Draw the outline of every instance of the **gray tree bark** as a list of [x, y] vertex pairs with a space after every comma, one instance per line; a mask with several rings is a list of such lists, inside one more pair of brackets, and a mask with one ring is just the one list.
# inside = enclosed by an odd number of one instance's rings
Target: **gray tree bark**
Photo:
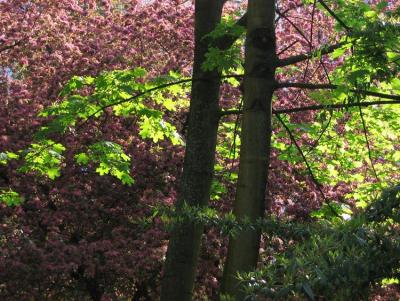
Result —
[[[244, 104], [241, 137], [240, 160], [239, 175], [236, 196], [234, 204], [234, 213], [238, 220], [248, 219], [252, 222], [264, 216], [265, 206], [265, 198], [270, 152], [272, 113], [272, 98], [275, 82], [276, 52], [274, 22], [275, 14], [275, 0], [249, 0], [247, 16], [247, 33], [245, 55]], [[228, 295], [239, 301], [245, 297], [237, 277], [237, 272], [247, 272], [253, 270], [257, 265], [261, 232], [257, 230], [245, 230], [240, 232], [234, 237], [230, 237], [227, 259], [225, 265], [221, 290], [222, 294]]]
[[[210, 191], [214, 170], [216, 141], [219, 118], [219, 107], [220, 71], [204, 72], [201, 67], [204, 61], [210, 42], [202, 38], [207, 34], [212, 31], [220, 20], [224, 1], [220, 0], [195, 0], [195, 46], [193, 72], [194, 81], [192, 87], [185, 158], [183, 172], [181, 179], [180, 191], [176, 206], [178, 214], [184, 203], [190, 206], [202, 207], [207, 205], [210, 197]], [[164, 270], [164, 276], [162, 281], [161, 296], [161, 301], [187, 301], [191, 300], [196, 271], [196, 264], [200, 246], [201, 236], [203, 232], [203, 225], [189, 221], [185, 221], [176, 225], [171, 233]]]

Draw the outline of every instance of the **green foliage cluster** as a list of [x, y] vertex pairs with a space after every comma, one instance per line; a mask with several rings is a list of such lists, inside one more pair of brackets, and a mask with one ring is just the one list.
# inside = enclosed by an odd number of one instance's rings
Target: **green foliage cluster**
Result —
[[83, 77], [75, 76], [67, 83], [61, 93], [63, 100], [42, 111], [39, 115], [43, 117], [54, 117], [51, 121], [36, 134], [38, 138], [45, 137], [52, 133], [64, 133], [80, 121], [80, 125], [88, 119], [101, 116], [108, 108], [112, 108], [115, 115], [126, 117], [133, 115], [139, 117], [140, 134], [143, 139], [149, 138], [156, 142], [165, 138], [170, 139], [173, 144], [180, 144], [182, 141], [173, 125], [164, 120], [162, 109], [173, 111], [180, 105], [179, 98], [185, 95], [186, 91], [182, 85], [175, 84], [181, 79], [179, 74], [172, 72], [167, 76], [158, 77], [153, 79], [146, 79], [147, 73], [143, 68], [137, 68], [130, 70], [119, 70], [104, 72], [96, 77], [87, 76]]
[[[151, 218], [142, 220], [144, 226], [151, 224], [154, 218], [160, 217], [169, 231], [175, 224], [189, 221], [203, 224], [207, 227], [220, 229], [221, 234], [235, 236], [238, 231], [260, 229], [270, 239], [274, 237], [279, 238], [286, 242], [286, 250], [273, 254], [273, 259], [266, 265], [251, 273], [238, 275], [248, 296], [248, 300], [258, 300], [261, 296], [275, 300], [296, 300], [300, 299], [315, 300], [322, 298], [330, 300], [357, 300], [367, 297], [371, 289], [389, 279], [398, 279], [400, 275], [400, 238], [398, 224], [400, 220], [400, 185], [384, 191], [381, 197], [370, 203], [368, 207], [352, 216], [349, 209], [339, 204], [333, 204], [324, 207], [312, 214], [315, 219], [307, 222], [299, 222], [288, 220], [279, 220], [273, 217], [260, 219], [253, 223], [246, 219], [238, 221], [232, 213], [221, 215], [215, 209], [195, 207], [185, 204], [177, 210], [166, 207], [155, 207]], [[332, 210], [336, 210], [336, 214], [332, 214]]]
[[[396, 184], [400, 159], [400, 151], [394, 147], [400, 137], [400, 108], [396, 106], [371, 106], [362, 109], [364, 121], [366, 125], [364, 129], [359, 109], [354, 108], [338, 111], [323, 111], [317, 114], [317, 118], [312, 123], [302, 124], [292, 123], [288, 117], [281, 116], [299, 142], [306, 136], [308, 143], [302, 143], [301, 148], [316, 178], [321, 184], [334, 185], [341, 183], [353, 184], [355, 188], [345, 197], [357, 201], [359, 206], [366, 207], [369, 195], [374, 194], [386, 187]], [[287, 161], [298, 166], [304, 166], [303, 159], [294, 145], [286, 137], [286, 129], [280, 128], [273, 137], [272, 146], [279, 151], [279, 159]], [[318, 100], [327, 93], [313, 93], [314, 98]], [[375, 172], [379, 180], [375, 180]], [[367, 172], [364, 166], [369, 166]], [[309, 173], [304, 168], [303, 173]], [[367, 135], [368, 145], [366, 140]]]
[[[60, 93], [61, 100], [40, 112], [39, 116], [48, 119], [46, 123], [35, 135], [35, 141], [27, 149], [21, 150], [17, 153], [9, 152], [0, 152], [0, 164], [7, 164], [10, 160], [22, 159], [23, 164], [19, 171], [24, 172], [35, 172], [50, 179], [54, 179], [59, 176], [64, 159], [63, 152], [67, 150], [65, 146], [48, 138], [69, 133], [73, 133], [91, 119], [97, 118], [104, 114], [108, 108], [112, 108], [114, 115], [124, 117], [133, 116], [138, 119], [139, 135], [144, 139], [150, 139], [155, 143], [161, 140], [168, 139], [174, 144], [182, 144], [183, 140], [177, 132], [175, 126], [165, 120], [163, 110], [174, 111], [186, 105], [184, 100], [188, 91], [185, 84], [191, 81], [183, 78], [177, 73], [171, 72], [167, 75], [149, 79], [146, 70], [139, 68], [129, 70], [118, 70], [101, 73], [98, 77], [84, 76], [75, 76], [70, 79]], [[125, 153], [119, 144], [108, 141], [100, 141], [87, 147], [87, 151], [74, 155], [78, 164], [87, 165], [93, 164], [97, 166], [95, 171], [101, 175], [109, 174], [116, 177], [125, 184], [131, 185], [134, 181], [130, 174], [130, 168], [131, 158]], [[0, 196], [8, 203], [17, 203], [10, 200], [10, 194], [2, 193]]]
[[78, 164], [87, 165], [91, 162], [97, 164], [96, 172], [97, 172], [101, 175], [110, 174], [114, 176], [120, 180], [124, 184], [131, 185], [134, 181], [130, 174], [130, 164], [131, 158], [126, 154], [124, 152], [121, 146], [115, 143], [108, 141], [103, 141], [94, 144], [88, 147], [88, 151], [74, 155]]
[[16, 206], [22, 203], [23, 200], [20, 195], [16, 192], [12, 190], [7, 190], [1, 189], [0, 192], [0, 203], [4, 203], [8, 206]]
[[211, 71], [216, 69], [225, 73], [240, 68], [242, 61], [242, 53], [243, 39], [241, 39], [244, 35], [246, 28], [237, 24], [237, 22], [233, 16], [228, 15], [222, 20], [212, 32], [204, 37], [206, 39], [211, 39], [212, 44], [222, 38], [231, 37], [237, 41], [232, 46], [227, 49], [222, 49], [217, 45], [213, 47], [209, 47], [208, 51], [206, 54], [206, 59], [202, 66], [204, 71]]
[[[400, 16], [400, 10], [394, 11], [390, 11], [386, 10], [388, 5], [387, 1], [381, 1], [374, 5], [369, 4], [364, 1], [357, 0], [347, 1], [339, 0], [341, 1], [326, 1], [330, 7], [336, 7], [335, 12], [337, 19], [341, 21], [338, 26], [346, 25], [347, 34], [340, 41], [344, 44], [330, 55], [332, 59], [342, 58], [346, 54], [343, 64], [336, 69], [333, 75], [333, 83], [344, 86], [337, 93], [342, 93], [349, 94], [348, 88], [352, 87], [361, 88], [373, 88], [376, 92], [378, 83], [389, 82], [394, 79], [400, 70], [398, 62], [399, 58], [400, 32], [400, 28], [398, 24]], [[348, 97], [349, 102], [357, 100], [357, 94], [352, 97]]]
[[269, 264], [254, 272], [240, 276], [250, 300], [262, 296], [278, 300], [288, 300], [302, 298], [309, 300], [316, 300], [322, 297], [331, 300], [358, 300], [366, 297], [373, 286], [378, 285], [386, 278], [398, 278], [400, 274], [400, 239], [398, 226], [400, 203], [400, 185], [383, 192], [381, 198], [374, 202], [366, 209], [348, 220], [343, 220], [336, 218], [329, 220], [324, 219], [317, 223], [313, 223], [308, 229], [308, 235], [302, 240], [290, 245], [284, 253], [274, 255], [273, 259]]
[[65, 147], [61, 144], [55, 142], [51, 140], [43, 139], [36, 143], [32, 143], [28, 149], [21, 151], [22, 158], [24, 159], [24, 164], [19, 170], [22, 172], [36, 172], [41, 175], [47, 175], [50, 179], [54, 179], [60, 175], [60, 171], [61, 165], [64, 159], [63, 152], [65, 151]]
[[[376, 105], [363, 108], [350, 108], [335, 111], [327, 109], [318, 113], [314, 122], [303, 124], [292, 123], [289, 116], [283, 117], [286, 124], [300, 143], [301, 147], [316, 178], [322, 184], [335, 185], [339, 183], [350, 183], [358, 187], [346, 197], [357, 201], [360, 206], [367, 206], [366, 197], [374, 192], [395, 184], [398, 179], [398, 173], [400, 154], [394, 145], [399, 141], [400, 113], [398, 106], [382, 106]], [[335, 90], [320, 90], [309, 94], [310, 98], [323, 105], [338, 104], [351, 104], [377, 100], [376, 97], [366, 95], [363, 91], [377, 92], [395, 95], [400, 94], [400, 82], [397, 76], [400, 70], [399, 63], [400, 28], [398, 24], [400, 16], [400, 11], [386, 11], [387, 1], [381, 1], [375, 6], [357, 0], [351, 1], [327, 2], [330, 7], [336, 7], [335, 12], [340, 20], [348, 26], [348, 32], [342, 40], [343, 45], [331, 54], [332, 59], [344, 58], [342, 63], [330, 75], [330, 81], [338, 86]], [[280, 160], [286, 160], [293, 164], [302, 164], [303, 160], [296, 147], [288, 140], [285, 129], [280, 129], [273, 138], [273, 146], [280, 151]], [[370, 172], [366, 173], [364, 167], [370, 165]], [[304, 144], [304, 137], [309, 141]]]
[[0, 152], [0, 165], [4, 165], [8, 163], [8, 161], [19, 158], [18, 154], [16, 154], [12, 152]]

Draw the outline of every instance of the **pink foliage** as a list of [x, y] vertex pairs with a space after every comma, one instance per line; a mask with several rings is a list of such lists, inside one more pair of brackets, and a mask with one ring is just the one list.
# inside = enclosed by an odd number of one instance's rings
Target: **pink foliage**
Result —
[[[158, 220], [149, 228], [144, 228], [139, 219], [151, 214], [151, 205], [170, 202], [176, 195], [176, 180], [181, 169], [182, 149], [163, 142], [160, 146], [161, 150], [155, 150], [151, 142], [144, 142], [138, 138], [138, 129], [134, 122], [108, 116], [105, 120], [93, 121], [77, 133], [62, 138], [63, 144], [68, 146], [67, 161], [60, 178], [53, 182], [31, 175], [22, 175], [15, 171], [17, 162], [1, 168], [0, 187], [11, 186], [25, 198], [25, 204], [16, 208], [7, 208], [1, 204], [0, 216], [2, 252], [0, 256], [0, 299], [5, 300], [58, 299], [63, 298], [78, 299], [90, 297], [94, 300], [112, 300], [124, 295], [139, 298], [149, 298], [156, 293], [167, 237]], [[0, 120], [4, 126], [0, 128], [0, 151], [21, 149], [31, 142], [32, 133], [41, 125], [41, 120], [36, 117], [39, 110], [56, 100], [61, 87], [72, 75], [95, 75], [104, 70], [144, 67], [154, 75], [175, 69], [186, 73], [191, 62], [193, 45], [192, 7], [173, 1], [158, 1], [140, 5], [133, 1], [120, 1], [120, 7], [111, 1], [8, 1], [0, 3], [0, 50], [1, 92]], [[132, 173], [136, 181], [134, 186], [126, 187], [110, 177], [99, 177], [90, 168], [84, 169], [73, 163], [73, 152], [88, 144], [101, 140], [109, 140], [119, 142], [133, 158]]]

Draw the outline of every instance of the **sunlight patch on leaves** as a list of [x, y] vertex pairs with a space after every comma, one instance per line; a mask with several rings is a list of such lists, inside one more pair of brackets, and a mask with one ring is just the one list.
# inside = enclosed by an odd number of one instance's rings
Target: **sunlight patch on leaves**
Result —
[[97, 165], [96, 172], [100, 175], [105, 175], [109, 174], [119, 179], [124, 184], [131, 185], [134, 183], [134, 179], [130, 175], [130, 166], [131, 158], [125, 153], [120, 145], [112, 142], [106, 141], [101, 141], [103, 142], [98, 142], [88, 147], [88, 151], [85, 153], [80, 153], [75, 155], [75, 159], [78, 164], [83, 165], [88, 165], [89, 163], [93, 163]]
[[22, 172], [36, 172], [41, 175], [47, 176], [49, 178], [54, 180], [55, 178], [60, 176], [60, 171], [61, 165], [64, 159], [63, 152], [65, 151], [65, 147], [61, 144], [55, 142], [51, 140], [42, 140], [36, 143], [32, 143], [28, 149], [21, 151], [21, 155], [25, 161], [23, 166], [19, 170]]
[[18, 159], [19, 157], [19, 155], [15, 153], [6, 151], [8, 152], [0, 152], [0, 165], [5, 165], [11, 160]]
[[3, 190], [0, 190], [0, 203], [4, 203], [8, 206], [17, 206], [23, 202], [23, 200], [18, 193], [10, 189], [8, 190], [1, 189]]

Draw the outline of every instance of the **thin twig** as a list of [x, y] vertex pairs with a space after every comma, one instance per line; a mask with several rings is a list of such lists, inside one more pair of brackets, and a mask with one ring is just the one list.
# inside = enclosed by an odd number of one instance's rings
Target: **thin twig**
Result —
[[372, 170], [375, 177], [378, 182], [380, 182], [380, 180], [378, 176], [373, 162], [371, 149], [368, 137], [368, 133], [365, 120], [364, 117], [364, 115], [361, 107], [359, 107], [360, 117], [362, 122], [363, 130], [364, 135], [368, 151], [368, 154]]
[[330, 116], [327, 123], [324, 127], [320, 133], [318, 137], [313, 143], [309, 150], [306, 153], [308, 154], [312, 152], [318, 145], [323, 136], [329, 127], [333, 117], [332, 111], [330, 109]]
[[105, 105], [101, 107], [93, 113], [86, 117], [82, 123], [78, 125], [78, 128], [82, 127], [85, 123], [99, 113], [103, 111], [108, 108], [112, 107], [129, 102], [130, 102], [138, 98], [148, 94], [155, 91], [163, 89], [168, 87], [185, 83], [193, 81], [193, 79], [184, 79], [179, 81], [163, 84], [144, 91], [138, 93], [131, 97], [130, 98], [119, 101]]
[[[234, 166], [235, 159], [236, 153], [236, 146], [237, 148], [236, 142], [236, 138], [238, 134], [239, 128], [240, 115], [237, 115], [236, 117], [234, 131], [233, 140], [230, 151], [229, 158], [232, 154], [232, 162], [231, 166], [230, 175], [231, 176]], [[241, 110], [243, 105], [243, 98], [241, 98], [241, 100], [239, 103], [238, 110]]]
[[[303, 4], [299, 5], [295, 5], [297, 6], [291, 8], [287, 8], [285, 11], [281, 12], [282, 15], [286, 15], [287, 13], [288, 12], [294, 9], [298, 9], [296, 8], [303, 6]], [[281, 15], [278, 14], [278, 16], [275, 21], [276, 23], [280, 20], [281, 16]]]
[[293, 42], [288, 46], [283, 49], [277, 53], [277, 57], [278, 56], [285, 52], [299, 42], [297, 39], [295, 42]]
[[313, 51], [312, 50], [313, 44], [313, 36], [314, 24], [314, 20], [316, 8], [316, 4], [317, 0], [314, 0], [313, 6], [312, 9], [311, 20], [310, 37], [310, 45], [309, 45], [310, 47], [309, 52]]
[[[309, 53], [313, 52], [312, 51], [312, 38], [313, 24], [313, 20], [315, 9], [316, 0], [314, 0], [314, 6], [312, 14], [311, 23], [311, 35], [310, 40], [308, 39], [304, 36], [309, 46]], [[303, 73], [303, 77], [302, 81], [305, 82], [307, 81], [307, 76], [309, 71], [310, 65], [310, 59], [309, 57], [306, 61], [306, 66]], [[299, 90], [296, 94], [293, 101], [295, 103], [297, 103], [301, 95], [302, 90]], [[295, 28], [297, 27], [293, 24], [293, 25]], [[311, 79], [313, 76], [314, 75], [311, 75]], [[291, 21], [289, 20], [288, 20], [289, 22]]]
[[283, 18], [287, 21], [288, 21], [291, 26], [303, 37], [308, 44], [310, 43], [309, 39], [307, 37], [299, 27], [294, 23], [290, 20], [290, 18], [283, 14], [277, 9], [276, 12], [279, 16]]
[[305, 164], [309, 174], [313, 182], [316, 186], [322, 197], [334, 215], [341, 218], [341, 217], [334, 209], [331, 205], [329, 200], [326, 197], [322, 189], [322, 186], [316, 178], [308, 161], [290, 129], [282, 119], [279, 114], [276, 114], [276, 117], [278, 120], [280, 122], [287, 132], [289, 136], [292, 143], [293, 143], [300, 154]]
[[323, 57], [322, 59], [321, 57], [320, 62], [323, 68], [325, 75], [326, 76], [329, 83], [330, 84], [331, 84], [331, 80], [327, 69], [323, 60]]
[[168, 83], [162, 84], [144, 91], [138, 93], [129, 98], [105, 105], [101, 107], [97, 110], [88, 116], [86, 118], [78, 127], [80, 127], [90, 119], [102, 111], [108, 108], [133, 101], [152, 92], [164, 89], [172, 86], [179, 85], [190, 82], [201, 81], [207, 81], [215, 79], [236, 78], [243, 78], [243, 75], [237, 74], [232, 74], [228, 75], [220, 76], [216, 77], [194, 78], [184, 78], [184, 79]]
[[318, 0], [318, 1], [328, 12], [346, 31], [350, 32], [351, 30], [351, 28], [344, 23], [332, 9], [330, 9], [328, 5], [322, 0]]

